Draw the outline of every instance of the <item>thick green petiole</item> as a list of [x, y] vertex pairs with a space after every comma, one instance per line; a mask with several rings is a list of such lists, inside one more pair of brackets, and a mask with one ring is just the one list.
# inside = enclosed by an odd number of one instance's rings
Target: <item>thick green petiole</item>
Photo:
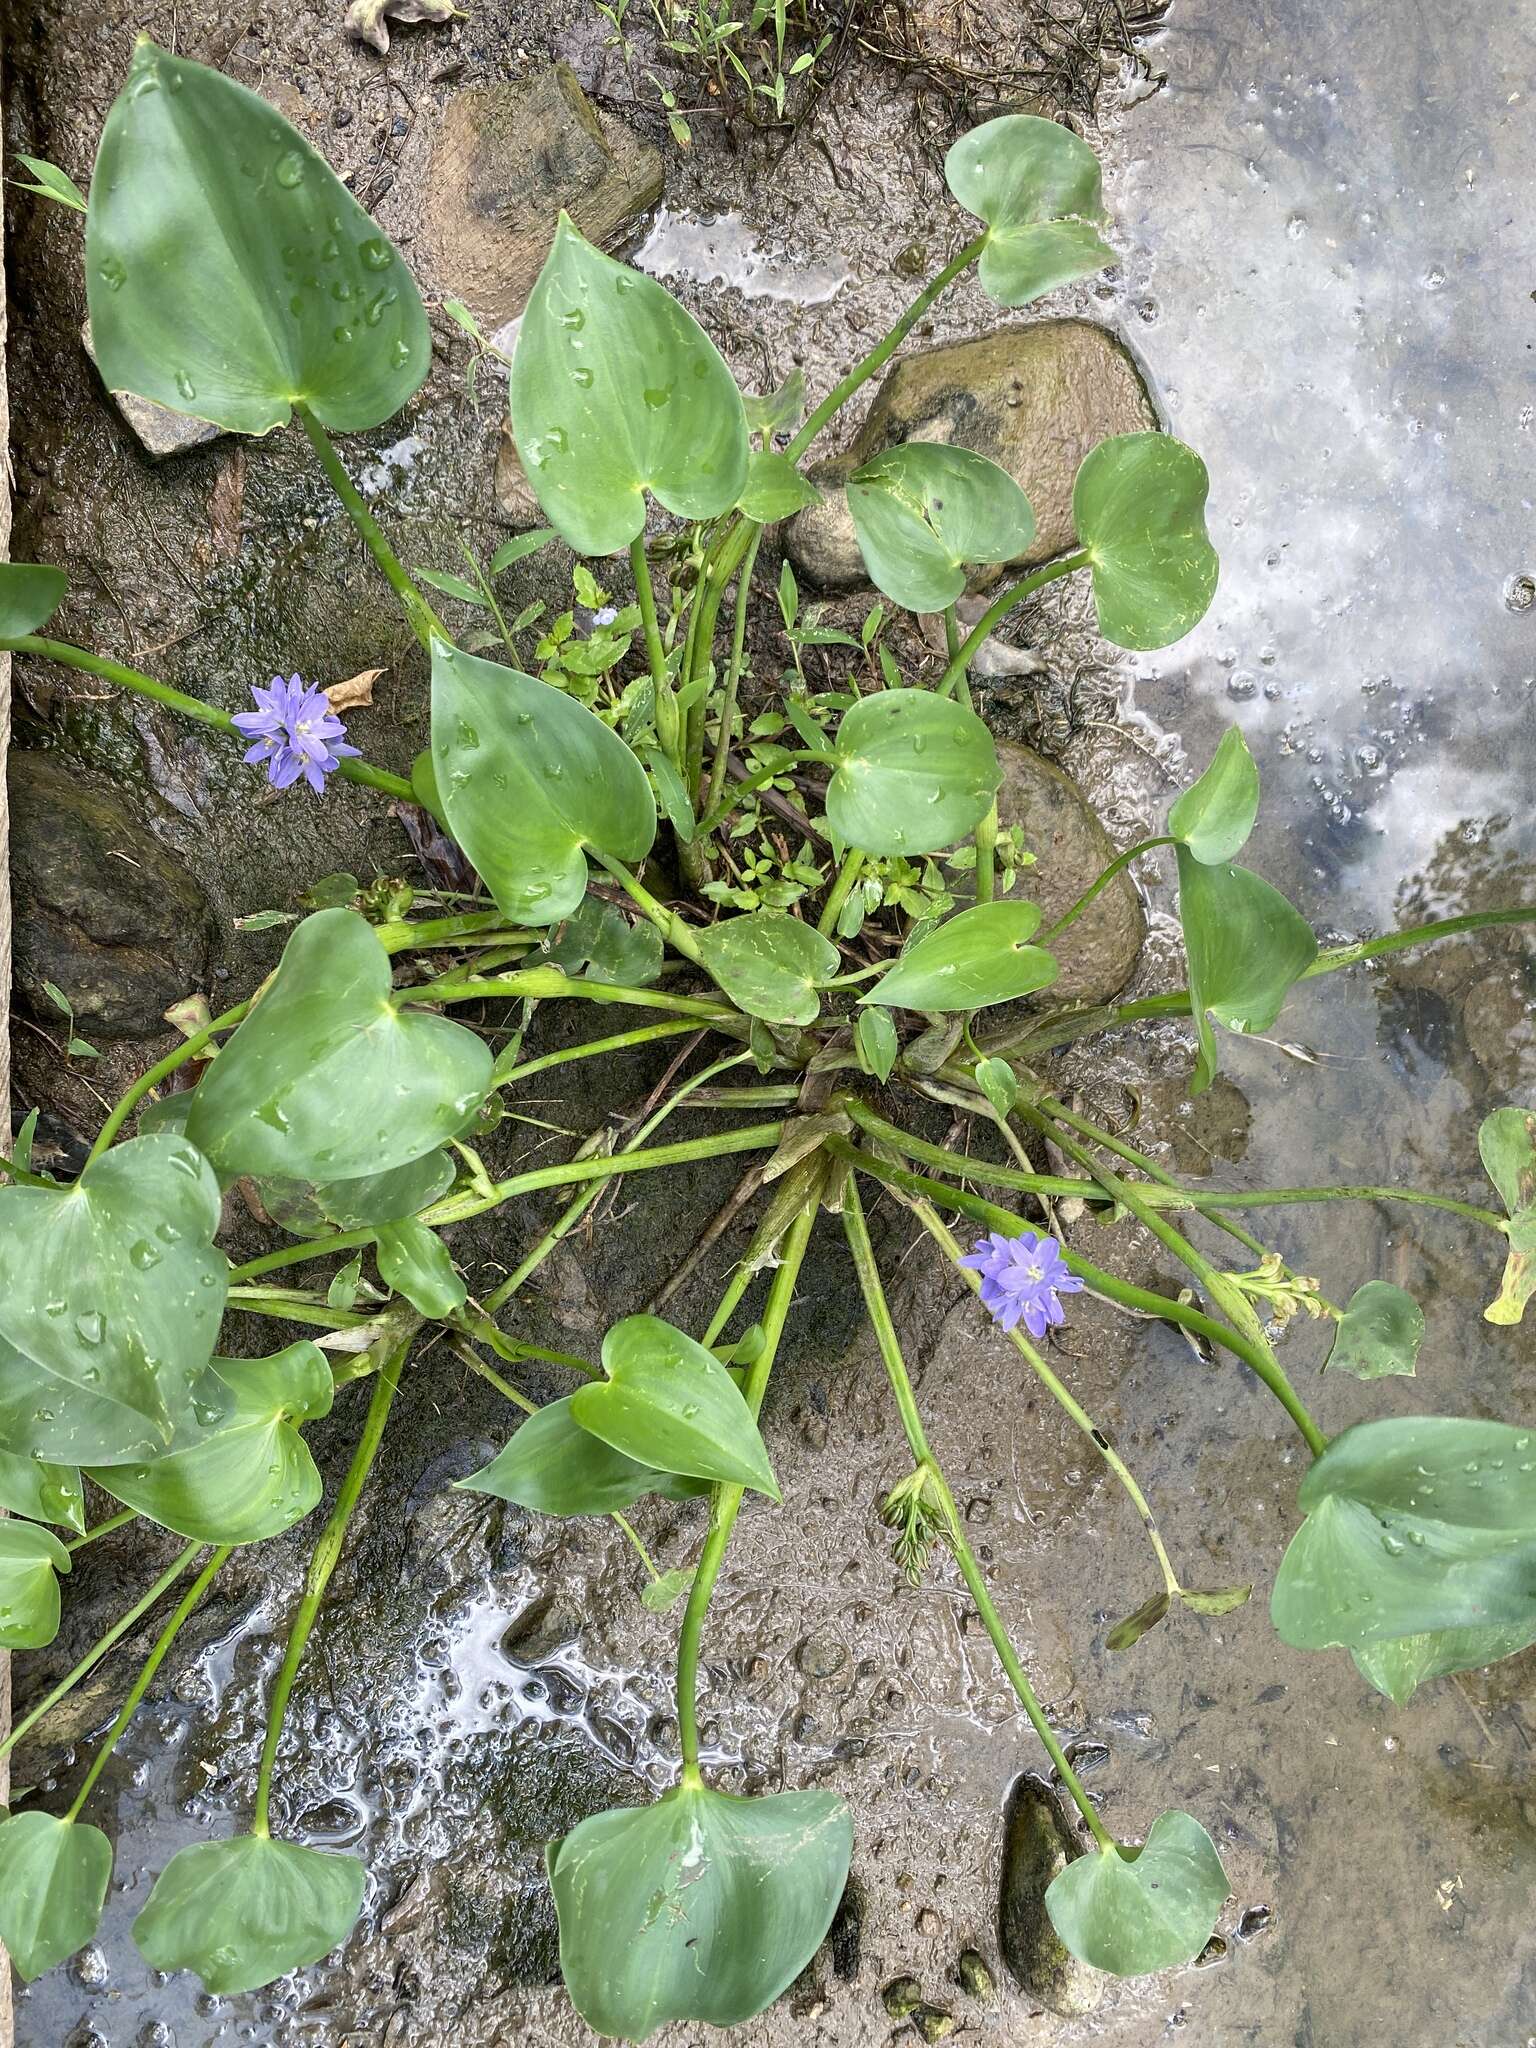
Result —
[[937, 688], [940, 694], [949, 694], [954, 691], [982, 645], [1015, 607], [1044, 586], [1089, 565], [1091, 557], [1084, 549], [1038, 570], [1006, 588], [978, 620], [953, 654]]
[[92, 1145], [87, 1164], [99, 1157], [111, 1145], [122, 1126], [143, 1098], [182, 1066], [202, 1053], [215, 1037], [234, 1029], [244, 1017], [250, 1002], [242, 1002], [221, 1015], [185, 1041], [133, 1083], [110, 1113]]
[[398, 597], [413, 631], [429, 654], [434, 636], [452, 646], [452, 637], [398, 559], [349, 476], [327, 434], [306, 405], [296, 401], [294, 410], [330, 483], [368, 549]]
[[1137, 842], [1111, 861], [1090, 886], [1047, 931], [1036, 936], [1035, 943], [1047, 947], [1082, 914], [1116, 877], [1143, 855], [1160, 847], [1178, 844], [1175, 840], [1165, 835]]
[[630, 561], [654, 692], [654, 715], [657, 736], [663, 751], [681, 776], [684, 772], [683, 749], [676, 695], [668, 670], [659, 628], [653, 585], [642, 531], [630, 544]]
[[1112, 1849], [1116, 1842], [1100, 1819], [1039, 1704], [990, 1595], [973, 1552], [965, 1536], [957, 1505], [927, 1439], [884, 1293], [855, 1182], [850, 1180], [845, 1194], [843, 1220], [853, 1262], [915, 1464], [925, 1472], [942, 1508], [946, 1538], [1003, 1669], [1059, 1776], [1101, 1848]]

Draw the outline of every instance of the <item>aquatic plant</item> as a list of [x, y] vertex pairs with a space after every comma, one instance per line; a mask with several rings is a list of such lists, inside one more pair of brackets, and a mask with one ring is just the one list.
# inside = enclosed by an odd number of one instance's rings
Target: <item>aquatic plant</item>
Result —
[[[599, 2031], [642, 2040], [668, 2020], [743, 2021], [776, 1998], [814, 1955], [843, 1894], [858, 1818], [828, 1789], [736, 1798], [705, 1782], [695, 1689], [710, 1600], [737, 1517], [780, 1499], [763, 1405], [813, 1231], [842, 1231], [913, 1458], [882, 1510], [909, 1578], [950, 1553], [1010, 1684], [1094, 1843], [1051, 1883], [1049, 1915], [1077, 1957], [1123, 1975], [1184, 1963], [1205, 1944], [1228, 1891], [1217, 1849], [1194, 1815], [1149, 1815], [1141, 1843], [1110, 1833], [1035, 1696], [926, 1433], [864, 1214], [868, 1192], [902, 1203], [1124, 1488], [1148, 1535], [1162, 1586], [1106, 1638], [1122, 1651], [1175, 1610], [1231, 1611], [1251, 1589], [1185, 1587], [1131, 1471], [1037, 1346], [1083, 1288], [1225, 1352], [1279, 1401], [1310, 1457], [1270, 1616], [1291, 1645], [1349, 1648], [1366, 1677], [1396, 1700], [1427, 1675], [1489, 1662], [1536, 1640], [1536, 1434], [1513, 1424], [1432, 1416], [1365, 1421], [1329, 1439], [1277, 1359], [1269, 1322], [1302, 1308], [1337, 1322], [1331, 1365], [1364, 1378], [1412, 1373], [1424, 1319], [1401, 1288], [1372, 1278], [1339, 1310], [1232, 1212], [1353, 1197], [1434, 1206], [1483, 1225], [1506, 1259], [1490, 1320], [1517, 1323], [1536, 1285], [1536, 1114], [1511, 1106], [1486, 1119], [1479, 1144], [1504, 1213], [1417, 1189], [1317, 1187], [1223, 1193], [1192, 1188], [1052, 1095], [1039, 1056], [1081, 1035], [1183, 1013], [1198, 1042], [1190, 1092], [1210, 1086], [1224, 1031], [1268, 1031], [1297, 981], [1535, 911], [1523, 907], [1446, 920], [1327, 951], [1272, 885], [1238, 864], [1260, 804], [1257, 767], [1235, 729], [1153, 839], [1121, 853], [1048, 930], [1034, 903], [998, 893], [997, 748], [969, 699], [969, 663], [1003, 618], [1053, 579], [1086, 575], [1104, 638], [1133, 650], [1169, 645], [1201, 619], [1217, 583], [1199, 456], [1164, 433], [1106, 439], [1081, 464], [1073, 553], [1017, 577], [1035, 522], [1019, 486], [978, 454], [912, 443], [858, 471], [849, 498], [869, 574], [890, 605], [944, 614], [949, 657], [930, 684], [849, 639], [845, 690], [814, 703], [793, 671], [741, 777], [731, 763], [752, 572], [763, 528], [815, 499], [801, 458], [948, 285], [972, 267], [995, 301], [1017, 307], [1111, 262], [1095, 158], [1068, 130], [1025, 115], [988, 121], [951, 150], [949, 188], [981, 226], [882, 339], [806, 414], [802, 389], [745, 398], [709, 337], [657, 283], [598, 252], [563, 219], [525, 315], [509, 388], [515, 438], [550, 527], [581, 555], [628, 555], [643, 668], [621, 679], [629, 642], [601, 649], [602, 699], [507, 666], [455, 641], [364, 505], [328, 435], [378, 426], [416, 392], [429, 368], [428, 320], [407, 267], [317, 154], [253, 93], [145, 42], [107, 121], [88, 204], [85, 257], [95, 349], [106, 384], [246, 435], [298, 422], [431, 659], [431, 744], [405, 779], [353, 756], [317, 695], [292, 679], [237, 719], [101, 654], [43, 637], [65, 579], [37, 564], [0, 569], [0, 646], [87, 671], [254, 745], [278, 782], [335, 775], [425, 808], [473, 865], [486, 892], [475, 908], [421, 918], [406, 890], [343, 891], [296, 925], [269, 980], [140, 1076], [111, 1111], [72, 1184], [36, 1169], [28, 1119], [0, 1185], [0, 1638], [15, 1650], [47, 1644], [78, 1547], [137, 1515], [185, 1539], [180, 1555], [11, 1734], [16, 1742], [132, 1627], [188, 1581], [64, 1815], [27, 1810], [0, 1823], [0, 1936], [30, 1978], [92, 1938], [114, 1852], [83, 1814], [113, 1745], [231, 1550], [294, 1528], [322, 1498], [305, 1427], [341, 1402], [364, 1413], [288, 1630], [244, 1833], [181, 1850], [159, 1875], [135, 1931], [153, 1966], [195, 1970], [214, 1993], [255, 1988], [346, 1941], [364, 1893], [359, 1859], [272, 1838], [273, 1775], [295, 1678], [415, 1349], [438, 1332], [526, 1416], [466, 1488], [544, 1516], [618, 1514], [645, 1495], [709, 1495], [708, 1529], [687, 1586], [677, 1651], [678, 1782], [656, 1802], [587, 1818], [548, 1849], [566, 1985]], [[696, 1336], [651, 1314], [617, 1321], [594, 1362], [541, 1350], [517, 1329], [519, 1289], [610, 1180], [734, 1153], [750, 1160], [761, 1220], [707, 1327]], [[535, 1071], [685, 1034], [715, 1037], [725, 1052], [669, 1092], [625, 1146], [495, 1178], [479, 1145]], [[1189, 988], [1112, 1007], [1036, 1007], [984, 1029], [984, 1012], [1051, 989], [1060, 934], [1149, 845], [1175, 849]], [[796, 768], [838, 865], [805, 864], [789, 899], [719, 894], [720, 856], [744, 803]], [[1131, 1286], [982, 1190], [1136, 1220], [1188, 1273], [1177, 1296]], [[561, 1220], [495, 1291], [472, 1300], [445, 1232], [553, 1186], [571, 1190]], [[244, 1175], [293, 1241], [239, 1265], [218, 1248], [222, 1187]], [[619, 1004], [652, 1020], [525, 1057], [535, 1004]], [[1001, 1135], [1014, 1165], [928, 1143], [903, 1118], [935, 1100]], [[217, 1354], [226, 1308], [313, 1332], [257, 1359]], [[570, 1370], [573, 1392], [537, 1409], [502, 1372], [534, 1357]], [[451, 1013], [494, 1000], [523, 1008], [500, 1053]], [[663, 903], [643, 869], [665, 825], [688, 888]], [[954, 608], [978, 564], [1002, 570], [999, 592], [963, 635]], [[709, 1081], [707, 1136], [656, 1140], [657, 1126]], [[1259, 1263], [1222, 1269], [1187, 1231], [1216, 1223]], [[904, 944], [872, 968], [844, 951], [870, 918]], [[896, 877], [943, 855], [974, 901]], [[428, 586], [497, 614], [488, 574]], [[1037, 1172], [1018, 1133], [1047, 1139], [1068, 1171]], [[758, 1274], [770, 1276], [756, 1321], [728, 1335]], [[279, 1276], [331, 1257], [328, 1280], [288, 1289]], [[87, 1528], [85, 1479], [121, 1510]], [[791, 580], [784, 623], [806, 634]]]

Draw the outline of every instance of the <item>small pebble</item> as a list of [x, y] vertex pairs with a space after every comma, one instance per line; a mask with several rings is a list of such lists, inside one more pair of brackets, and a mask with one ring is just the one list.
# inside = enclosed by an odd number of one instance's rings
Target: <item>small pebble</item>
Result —
[[972, 1948], [962, 1952], [957, 1961], [956, 1976], [962, 1990], [982, 2005], [992, 2005], [996, 1999], [996, 1985], [991, 1971], [981, 1954]]
[[901, 2020], [911, 2017], [922, 2004], [922, 1992], [917, 1980], [909, 1976], [900, 1976], [887, 1984], [881, 1994], [884, 2007], [891, 2018]]
[[930, 1908], [924, 1908], [917, 1914], [915, 1923], [918, 1934], [924, 1937], [931, 1938], [938, 1935], [942, 1929], [942, 1922], [937, 1912]]

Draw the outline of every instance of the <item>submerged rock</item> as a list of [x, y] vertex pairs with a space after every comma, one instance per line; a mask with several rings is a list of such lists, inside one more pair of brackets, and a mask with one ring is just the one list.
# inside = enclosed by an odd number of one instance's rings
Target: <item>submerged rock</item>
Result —
[[1025, 1993], [1062, 2017], [1073, 2018], [1095, 2010], [1102, 1998], [1104, 1975], [1072, 1956], [1053, 1929], [1045, 1904], [1045, 1892], [1055, 1876], [1082, 1852], [1056, 1795], [1042, 1779], [1028, 1774], [1018, 1780], [1008, 1799], [999, 1910], [999, 1937], [1003, 1960]]
[[29, 1011], [46, 1024], [61, 1020], [43, 985], [52, 981], [68, 998], [84, 1037], [149, 1037], [164, 1032], [164, 1009], [206, 981], [213, 936], [210, 908], [200, 884], [143, 826], [117, 795], [83, 781], [77, 769], [59, 755], [17, 749], [10, 757], [9, 784], [13, 816], [14, 958], [17, 993]]
[[[1063, 769], [1021, 744], [1000, 739], [997, 744], [1004, 780], [997, 799], [1001, 827], [1017, 826], [1036, 863], [1019, 871], [1012, 893], [1041, 905], [1045, 930], [1071, 906], [1114, 857], [1115, 849], [1075, 781]], [[1046, 993], [1048, 1001], [1105, 1001], [1117, 994], [1131, 977], [1145, 938], [1145, 921], [1134, 885], [1124, 873], [1113, 881], [1051, 947], [1061, 966], [1060, 976]]]
[[426, 247], [435, 275], [491, 327], [497, 327], [519, 315], [548, 252], [559, 213], [564, 208], [588, 240], [603, 248], [612, 244], [659, 200], [663, 183], [662, 159], [655, 147], [619, 122], [600, 119], [568, 64], [553, 64], [518, 82], [500, 81], [467, 89], [450, 99], [437, 137], [423, 210]]
[[1070, 500], [1076, 471], [1089, 449], [1108, 436], [1157, 428], [1159, 419], [1130, 350], [1106, 330], [1085, 321], [1065, 320], [1006, 327], [967, 342], [939, 346], [905, 358], [888, 374], [858, 435], [847, 452], [810, 473], [823, 493], [822, 502], [799, 513], [787, 529], [787, 550], [796, 569], [824, 589], [849, 589], [868, 582], [842, 485], [851, 472], [888, 446], [918, 440], [969, 448], [1006, 468], [1027, 494], [1036, 516], [1036, 538], [1018, 566], [1043, 563], [1075, 543]]

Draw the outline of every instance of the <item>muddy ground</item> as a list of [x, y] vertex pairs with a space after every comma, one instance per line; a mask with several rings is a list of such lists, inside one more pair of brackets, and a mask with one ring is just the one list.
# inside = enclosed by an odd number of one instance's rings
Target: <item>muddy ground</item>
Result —
[[[1205, 1967], [1106, 1992], [1097, 2013], [1066, 2021], [1024, 1995], [998, 1955], [997, 1903], [1008, 1787], [1040, 1762], [953, 1574], [905, 1587], [874, 1509], [906, 1460], [835, 1230], [822, 1233], [766, 1417], [786, 1506], [744, 1515], [705, 1637], [708, 1739], [726, 1785], [838, 1784], [856, 1812], [854, 1880], [833, 1937], [796, 1989], [742, 2038], [856, 2044], [913, 2036], [881, 1998], [893, 1978], [915, 1976], [940, 2025], [1000, 2042], [1297, 2043], [1299, 2048], [1519, 2048], [1536, 2023], [1523, 1905], [1536, 1861], [1535, 1680], [1528, 1660], [1431, 1690], [1394, 1715], [1339, 1656], [1307, 1659], [1274, 1639], [1260, 1601], [1224, 1621], [1175, 1620], [1117, 1660], [1102, 1635], [1153, 1586], [1135, 1518], [895, 1211], [876, 1216], [925, 1412], [1034, 1679], [1114, 1825], [1135, 1834], [1168, 1804], [1197, 1812], [1219, 1842], [1235, 1889]], [[96, 1795], [120, 1856], [102, 1942], [18, 2001], [21, 2048], [212, 2048], [213, 2043], [561, 2044], [589, 2039], [558, 1991], [540, 1844], [586, 1812], [668, 1781], [672, 1624], [641, 1609], [636, 1562], [609, 1524], [563, 1529], [444, 1490], [505, 1436], [499, 1398], [438, 1351], [416, 1369], [300, 1691], [279, 1782], [284, 1821], [313, 1842], [364, 1848], [374, 1871], [362, 1928], [341, 1957], [264, 1996], [221, 2002], [149, 1976], [126, 1929], [174, 1847], [241, 1820], [286, 1602], [304, 1562], [297, 1540], [238, 1561]], [[336, 13], [177, 5], [135, 20], [45, 6], [8, 25], [7, 137], [82, 177], [137, 27], [262, 89], [323, 148], [438, 293], [460, 291], [433, 154], [460, 95], [567, 60], [600, 109], [658, 151], [669, 217], [737, 215], [783, 282], [777, 297], [672, 277], [757, 389], [803, 364], [815, 390], [887, 324], [961, 233], [938, 163], [987, 85], [961, 76], [1018, 43], [1012, 15], [919, 78], [849, 42], [836, 77], [793, 137], [695, 113], [692, 153], [671, 147], [639, 59], [631, 70], [587, 0], [516, 8], [498, 0], [447, 28], [399, 29], [387, 62], [344, 41]], [[233, 709], [273, 669], [332, 680], [384, 662], [389, 672], [354, 732], [374, 760], [402, 767], [425, 739], [425, 670], [293, 434], [147, 462], [80, 350], [79, 218], [11, 196], [9, 267], [18, 554], [61, 563], [73, 581], [60, 629]], [[194, 891], [127, 979], [144, 994], [136, 1033], [106, 1039], [98, 1067], [62, 1072], [55, 1023], [33, 1000], [17, 1038], [18, 1093], [68, 1160], [119, 1083], [156, 1055], [160, 982], [201, 979], [220, 1006], [268, 970], [280, 940], [232, 928], [327, 871], [412, 872], [400, 824], [360, 791], [274, 799], [225, 751], [162, 714], [21, 665], [18, 740], [127, 807]], [[1300, 1457], [1277, 1409], [1233, 1367], [1204, 1364], [1171, 1331], [1081, 1303], [1058, 1361], [1149, 1486], [1190, 1583], [1269, 1578], [1289, 1530]], [[1301, 1180], [1360, 1165], [1342, 1135], [1370, 1104], [1355, 1067], [1295, 1068], [1282, 1121], [1250, 1047], [1199, 1114], [1182, 1102], [1186, 1038], [1164, 1028], [1052, 1068], [1186, 1171]], [[408, 562], [455, 570], [460, 533], [488, 552], [507, 529], [492, 488], [500, 417], [493, 369], [465, 399], [466, 343], [440, 316], [432, 381], [399, 421], [347, 450]], [[1061, 596], [1020, 628], [1044, 669], [989, 688], [996, 725], [1066, 759], [1122, 845], [1156, 821], [1181, 762], [1177, 743], [1116, 718], [1122, 676], [1085, 628], [1081, 597]], [[1344, 1282], [1384, 1272], [1427, 1300], [1430, 1354], [1457, 1354], [1456, 1400], [1328, 1388], [1330, 1424], [1385, 1406], [1531, 1411], [1530, 1345], [1477, 1323], [1490, 1257], [1459, 1225], [1407, 1233], [1377, 1209], [1278, 1239]], [[651, 1295], [734, 1182], [723, 1162], [688, 1174], [652, 1205], [638, 1182], [552, 1261], [531, 1305], [529, 1334], [580, 1351]], [[1458, 1008], [1474, 974], [1319, 984], [1296, 1027], [1363, 1062], [1383, 1043], [1409, 1059], [1441, 1016], [1442, 1091], [1487, 1096]], [[1132, 59], [1089, 43], [1035, 81], [1032, 100], [1130, 134], [1149, 73], [1182, 61], [1177, 28]], [[155, 1569], [156, 1539], [137, 1534], [82, 1559], [62, 1654]], [[639, 1053], [531, 1107], [579, 1133], [643, 1100], [661, 1070]], [[1394, 1128], [1371, 1169], [1476, 1195], [1469, 1123], [1453, 1145]], [[128, 1658], [24, 1759], [18, 1782], [71, 1782], [77, 1741], [106, 1719]], [[1521, 879], [1450, 837], [1422, 887], [1439, 912]], [[517, 1258], [556, 1212], [543, 1200], [456, 1249], [476, 1283]], [[1148, 1285], [1178, 1285], [1155, 1247], [1082, 1224], [1081, 1249]], [[925, 343], [984, 333], [998, 312], [968, 285], [937, 307]], [[688, 1559], [698, 1511], [650, 1506], [639, 1527], [663, 1564]], [[1165, 891], [1154, 885], [1141, 989], [1179, 978]], [[697, 1327], [745, 1233], [738, 1228], [669, 1312]], [[1132, 327], [1112, 279], [1059, 296], [1049, 310]], [[553, 554], [509, 579], [514, 605], [565, 577]], [[997, 1985], [992, 2003], [956, 1981], [963, 1952], [979, 1951]], [[316, 1440], [333, 1471], [355, 1424], [344, 1403]], [[1323, 1338], [1302, 1327], [1282, 1355], [1310, 1384]], [[46, 1683], [46, 1656], [18, 1671], [23, 1690]], [[1499, 1086], [1530, 1085], [1529, 1052]]]

